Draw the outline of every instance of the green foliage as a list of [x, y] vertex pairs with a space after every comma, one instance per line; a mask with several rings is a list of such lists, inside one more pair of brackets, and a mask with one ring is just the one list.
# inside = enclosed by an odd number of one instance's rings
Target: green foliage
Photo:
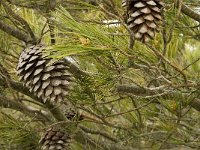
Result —
[[[112, 149], [118, 149], [122, 146], [128, 149], [168, 149], [175, 148], [180, 149], [183, 147], [195, 149], [199, 149], [199, 109], [193, 101], [199, 98], [200, 53], [199, 34], [199, 24], [188, 16], [178, 12], [173, 0], [165, 0], [166, 4], [165, 11], [165, 19], [162, 25], [161, 32], [156, 35], [155, 39], [146, 44], [136, 41], [133, 48], [129, 47], [130, 34], [126, 26], [122, 23], [123, 17], [123, 9], [121, 6], [121, 0], [100, 0], [96, 1], [90, 0], [71, 0], [63, 1], [57, 0], [56, 8], [49, 9], [50, 1], [44, 0], [33, 0], [29, 1], [23, 0], [16, 1], [10, 0], [11, 6], [15, 13], [24, 18], [30, 26], [39, 41], [47, 46], [44, 53], [49, 55], [54, 61], [62, 59], [66, 57], [70, 62], [69, 67], [75, 65], [77, 70], [71, 69], [73, 76], [73, 86], [69, 92], [70, 94], [63, 103], [56, 106], [52, 106], [48, 103], [44, 104], [34, 97], [26, 88], [20, 89], [23, 86], [12, 85], [9, 79], [3, 78], [0, 74], [0, 94], [22, 104], [26, 108], [30, 111], [27, 115], [23, 109], [16, 109], [22, 112], [13, 114], [13, 110], [5, 108], [1, 110], [5, 113], [0, 113], [0, 149], [23, 149], [27, 150], [35, 149], [39, 149], [38, 142], [41, 128], [58, 124], [71, 129], [73, 134], [78, 133], [79, 140], [75, 139], [72, 143], [72, 149], [76, 150], [81, 149], [111, 149], [105, 146], [112, 145], [118, 145]], [[15, 70], [19, 55], [21, 51], [26, 45], [18, 40], [5, 33], [0, 31], [0, 62], [10, 74], [12, 79], [18, 80]], [[66, 109], [72, 105], [82, 113], [88, 115], [90, 119], [72, 122], [62, 118]], [[8, 24], [28, 33], [20, 23], [13, 23], [6, 15], [10, 16], [1, 8], [0, 16]], [[199, 1], [189, 1], [185, 0], [186, 4], [192, 8], [197, 8], [199, 5]], [[37, 120], [33, 117], [33, 112], [36, 117], [40, 115], [49, 119], [51, 121]], [[122, 84], [128, 87], [125, 92], [118, 89]], [[54, 34], [56, 43], [50, 43], [52, 38], [50, 35]], [[49, 23], [54, 27], [50, 33]], [[79, 125], [87, 128], [87, 131], [82, 130]], [[111, 22], [117, 20], [117, 24]], [[82, 131], [85, 135], [81, 136]], [[21, 84], [17, 82], [13, 83]]]
[[31, 123], [24, 123], [19, 120], [17, 120], [11, 116], [1, 112], [0, 115], [0, 142], [2, 145], [1, 149], [3, 150], [12, 149], [38, 149], [38, 141], [39, 139], [38, 134], [34, 128], [29, 124]]
[[[127, 39], [123, 38], [123, 36], [114, 36], [114, 32], [113, 32], [108, 28], [105, 26], [86, 23], [78, 22], [75, 20], [73, 18], [63, 7], [60, 7], [57, 12], [55, 18], [57, 18], [56, 22], [60, 27], [61, 25], [61, 33], [65, 34], [65, 36], [64, 43], [60, 46], [61, 45], [56, 45], [49, 49], [46, 50], [51, 53], [51, 49], [57, 52], [52, 54], [55, 59], [56, 57], [57, 56], [62, 57], [72, 55], [85, 53], [97, 51], [116, 51], [120, 49], [120, 50], [126, 48], [123, 46], [127, 43]], [[112, 39], [112, 35], [113, 33], [113, 37]]]

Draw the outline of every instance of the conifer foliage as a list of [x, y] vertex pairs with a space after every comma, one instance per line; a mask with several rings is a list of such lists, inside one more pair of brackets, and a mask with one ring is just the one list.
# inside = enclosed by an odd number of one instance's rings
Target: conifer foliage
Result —
[[[200, 13], [196, 10], [200, 9], [200, 0], [78, 0], [0, 0], [0, 150], [103, 150], [133, 150], [137, 149], [146, 150], [156, 149], [163, 150], [180, 150], [200, 149], [200, 126], [199, 122], [200, 114], [200, 33], [199, 27]], [[126, 10], [125, 14], [123, 19], [124, 10]], [[160, 29], [163, 32], [157, 33]]]

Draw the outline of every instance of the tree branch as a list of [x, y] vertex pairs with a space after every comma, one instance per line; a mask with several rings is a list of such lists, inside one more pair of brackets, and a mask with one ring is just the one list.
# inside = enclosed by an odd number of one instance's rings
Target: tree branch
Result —
[[163, 88], [165, 87], [163, 86], [162, 86], [154, 88], [150, 88], [140, 87], [136, 85], [117, 85], [116, 87], [116, 91], [120, 93], [129, 93], [139, 96], [152, 96], [152, 95], [164, 93]]
[[[89, 144], [94, 146], [95, 148], [96, 146], [97, 145], [101, 145], [99, 146], [103, 148], [101, 149], [110, 150], [134, 150], [133, 148], [124, 146], [118, 143], [117, 144], [105, 142], [97, 141], [90, 141], [91, 137], [90, 137], [86, 134], [82, 132], [78, 132], [80, 133], [76, 133], [75, 137], [74, 137], [76, 141], [84, 145]], [[17, 91], [34, 99], [40, 102], [42, 102], [42, 100], [38, 99], [33, 93], [29, 92], [28, 88], [24, 87], [22, 83], [11, 80], [9, 80], [9, 81], [11, 88], [12, 88]], [[48, 108], [54, 117], [59, 121], [65, 121], [66, 119], [66, 118], [57, 106], [53, 106], [53, 105], [47, 102], [44, 105]], [[0, 86], [8, 87], [7, 84], [4, 79], [0, 77]], [[92, 143], [95, 142], [97, 143]], [[21, 109], [20, 107], [19, 109]], [[6, 106], [6, 103], [5, 104]]]
[[[116, 88], [116, 92], [123, 93], [128, 93], [133, 94], [137, 96], [140, 95], [140, 96], [143, 95], [143, 96], [146, 95], [146, 96], [153, 95], [161, 93], [163, 93], [162, 89], [163, 87], [151, 89], [147, 88], [140, 87], [135, 85], [130, 86], [126, 85], [117, 85]], [[69, 66], [69, 71], [78, 79], [80, 79], [86, 76], [88, 76], [89, 75], [78, 68], [78, 67], [68, 60], [66, 59], [64, 60], [67, 66]], [[190, 106], [195, 109], [195, 110], [200, 111], [200, 100], [198, 99], [196, 99], [191, 102], [193, 103], [190, 103]], [[171, 92], [167, 94], [163, 95], [163, 96], [167, 97], [165, 96], [173, 96], [175, 91], [174, 91], [172, 92]]]
[[83, 130], [84, 132], [92, 134], [100, 135], [116, 143], [118, 142], [118, 139], [115, 138], [111, 136], [107, 133], [106, 132], [98, 131], [92, 129], [79, 125], [79, 128]]
[[92, 138], [92, 137], [85, 133], [81, 131], [77, 131], [79, 132], [75, 135], [74, 139], [75, 138], [77, 142], [81, 143], [82, 145], [86, 145], [90, 144], [90, 146], [93, 146], [93, 149], [111, 150], [135, 150], [137, 149], [128, 146], [124, 146], [120, 143], [113, 143], [106, 141], [107, 142], [103, 141], [98, 140], [98, 141]]
[[[167, 92], [164, 91], [163, 88], [164, 87], [152, 88], [146, 88], [140, 87], [136, 85], [117, 85], [116, 88], [116, 92], [130, 94], [132, 94], [136, 96], [153, 96], [159, 94], [165, 93], [166, 94], [160, 95], [158, 96], [162, 96], [164, 98], [174, 97], [177, 92], [175, 90]], [[196, 110], [200, 112], [200, 99], [197, 98], [193, 100], [189, 105]]]
[[69, 60], [67, 59], [62, 60], [65, 62], [66, 66], [70, 67], [69, 68], [69, 71], [76, 77], [74, 78], [81, 79], [88, 76], [88, 74], [83, 71], [79, 69], [79, 67], [74, 64]]
[[196, 12], [184, 4], [182, 4], [181, 9], [181, 10], [184, 14], [197, 21], [200, 22], [200, 14]]
[[35, 109], [31, 109], [27, 107], [21, 103], [9, 99], [4, 96], [1, 96], [0, 94], [0, 105], [1, 107], [13, 109], [24, 113], [25, 114], [31, 117], [34, 117], [42, 121], [42, 122], [45, 121], [51, 121], [50, 117], [40, 111]]
[[[43, 102], [43, 100], [38, 98], [33, 94], [35, 93], [30, 92], [28, 88], [24, 87], [22, 83], [14, 81], [15, 80], [8, 80], [9, 84], [9, 86], [18, 92], [19, 92], [30, 97], [35, 100], [36, 100], [41, 103]], [[66, 120], [66, 118], [61, 111], [58, 106], [54, 105], [53, 105], [49, 102], [48, 101], [45, 103], [43, 103], [48, 109], [56, 119], [56, 120], [61, 121]], [[0, 77], [0, 86], [8, 87], [7, 83], [6, 82], [3, 78]]]
[[25, 30], [30, 34], [32, 42], [30, 43], [36, 44], [37, 42], [35, 41], [37, 41], [35, 36], [32, 30], [27, 22], [21, 17], [14, 12], [6, 3], [7, 2], [3, 2], [5, 1], [3, 0], [1, 2], [8, 14], [14, 18], [16, 20], [20, 22]]
[[0, 21], [0, 29], [8, 34], [13, 36], [18, 39], [25, 42], [25, 43], [29, 43], [27, 42], [31, 41], [29, 36], [27, 35], [29, 34], [26, 34], [17, 29], [15, 29], [15, 28], [8, 25], [4, 22], [1, 20]]
[[190, 104], [191, 107], [200, 112], [200, 99], [197, 99], [197, 98], [193, 100]]

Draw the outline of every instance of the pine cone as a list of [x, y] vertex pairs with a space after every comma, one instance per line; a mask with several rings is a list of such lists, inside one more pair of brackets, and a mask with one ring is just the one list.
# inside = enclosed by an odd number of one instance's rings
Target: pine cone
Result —
[[125, 6], [127, 10], [126, 13], [127, 17], [126, 22], [131, 31], [134, 33], [134, 38], [142, 42], [148, 42], [151, 37], [152, 40], [155, 36], [155, 32], [158, 31], [160, 22], [162, 19], [161, 13], [161, 9], [163, 8], [164, 3], [160, 0], [122, 0], [122, 5], [124, 8]]
[[57, 102], [61, 102], [63, 99], [68, 93], [69, 88], [69, 84], [71, 80], [71, 76], [67, 71], [67, 66], [65, 66], [63, 61], [58, 61], [52, 64], [51, 61], [52, 59], [48, 58], [42, 54], [42, 50], [45, 49], [45, 46], [40, 44], [41, 45], [35, 45], [27, 48], [23, 50], [20, 56], [19, 61], [17, 68], [17, 72], [20, 77], [20, 80], [25, 82], [25, 86], [29, 88], [30, 92], [34, 92], [37, 97], [42, 99], [44, 103], [48, 100], [52, 102], [53, 103]]
[[70, 149], [70, 145], [71, 139], [69, 135], [65, 132], [60, 129], [60, 128], [55, 127], [53, 128], [48, 129], [39, 142], [39, 143], [41, 146], [41, 150], [68, 150]]
[[68, 120], [75, 121], [82, 121], [84, 118], [79, 112], [72, 109], [67, 110], [65, 111], [65, 115]]

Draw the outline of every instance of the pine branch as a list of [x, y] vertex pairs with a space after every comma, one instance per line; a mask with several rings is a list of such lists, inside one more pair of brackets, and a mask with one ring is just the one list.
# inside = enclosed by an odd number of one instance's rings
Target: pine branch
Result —
[[200, 22], [200, 14], [196, 12], [184, 4], [182, 4], [181, 9], [181, 10], [184, 14], [197, 21]]
[[[172, 91], [167, 91], [169, 92], [164, 91], [163, 87], [151, 89], [150, 88], [146, 88], [140, 87], [136, 85], [131, 86], [129, 85], [117, 85], [116, 87], [116, 91], [120, 93], [131, 94], [135, 95], [136, 96], [141, 96], [141, 95], [147, 98], [150, 98], [151, 99], [157, 96], [159, 97], [166, 98], [173, 97], [178, 94], [183, 95], [182, 93], [177, 93], [179, 92], [174, 90]], [[190, 106], [196, 110], [200, 112], [200, 99], [197, 98], [193, 100], [192, 99], [191, 103], [189, 103]]]
[[44, 10], [45, 8], [45, 4], [41, 3], [40, 4], [40, 5], [36, 3], [31, 3], [29, 4], [21, 2], [23, 3], [19, 2], [21, 1], [11, 0], [7, 0], [9, 3], [18, 7], [21, 7], [29, 9], [37, 9], [35, 10], [43, 8]]
[[83, 126], [79, 125], [79, 129], [80, 127], [84, 132], [92, 134], [100, 135], [116, 143], [118, 142], [118, 139], [115, 138], [111, 136], [106, 132], [94, 130]]
[[66, 67], [67, 65], [69, 67], [69, 71], [74, 75], [72, 76], [76, 76], [74, 77], [80, 80], [83, 78], [90, 76], [89, 75], [83, 71], [77, 66], [71, 62], [71, 61], [67, 59], [63, 59], [64, 63], [65, 61]]
[[163, 88], [163, 86], [155, 88], [151, 88], [150, 90], [150, 88], [140, 87], [136, 85], [117, 85], [116, 87], [116, 91], [122, 93], [131, 93], [138, 96], [149, 96], [157, 94], [161, 94], [164, 93]]
[[35, 109], [31, 109], [27, 107], [21, 103], [17, 102], [18, 101], [11, 100], [8, 98], [4, 96], [1, 96], [0, 94], [0, 106], [4, 108], [8, 108], [16, 110], [21, 112], [31, 117], [38, 118], [36, 119], [43, 121], [41, 122], [47, 121], [51, 121], [50, 117], [40, 111]]
[[[150, 89], [141, 87], [134, 85], [136, 86], [124, 85], [119, 85], [117, 86], [116, 87], [116, 91], [119, 93], [130, 93], [136, 95], [144, 95], [146, 94], [155, 95], [159, 93], [163, 93], [162, 89]], [[88, 74], [79, 69], [78, 67], [68, 60], [66, 59], [64, 60], [68, 67], [69, 65], [69, 67], [70, 72], [78, 79], [81, 79], [85, 77], [88, 77]], [[200, 99], [194, 99], [190, 104], [191, 107], [200, 112]], [[172, 92], [167, 93], [169, 94], [164, 94], [163, 97], [166, 97], [174, 95], [174, 90], [172, 94]]]
[[94, 139], [86, 133], [85, 133], [81, 131], [77, 132], [77, 133], [74, 138], [80, 143], [82, 143], [82, 145], [86, 145], [90, 144], [88, 145], [92, 146], [93, 149], [97, 149], [98, 147], [98, 149], [107, 150], [135, 150], [137, 149], [127, 146], [125, 146], [120, 143], [115, 143], [111, 142], [113, 143], [106, 141], [107, 142], [103, 141], [98, 140], [98, 141]]
[[10, 26], [1, 20], [0, 21], [0, 29], [10, 35], [11, 35], [16, 38], [20, 40], [25, 42], [26, 43], [30, 42], [31, 41], [29, 36], [26, 34], [15, 28]]
[[200, 99], [197, 98], [195, 99], [190, 103], [191, 107], [200, 112]]
[[[24, 87], [22, 83], [12, 80], [8, 80], [10, 87], [17, 91], [18, 92], [19, 92], [25, 95], [30, 97], [35, 100], [41, 103], [43, 102], [43, 100], [38, 98], [33, 94], [35, 93], [30, 92], [28, 88]], [[48, 109], [52, 114], [56, 120], [61, 121], [66, 120], [65, 116], [63, 114], [59, 108], [57, 107], [59, 106], [53, 105], [49, 102], [44, 103], [46, 104], [43, 103]], [[0, 86], [3, 86], [8, 88], [8, 85], [4, 79], [0, 77]]]
[[30, 35], [32, 42], [30, 43], [35, 43], [33, 44], [38, 43], [35, 41], [37, 41], [35, 36], [32, 30], [26, 20], [25, 20], [13, 11], [4, 1], [4, 0], [1, 1], [1, 2], [8, 14], [13, 17], [13, 18], [21, 23], [23, 27]]

